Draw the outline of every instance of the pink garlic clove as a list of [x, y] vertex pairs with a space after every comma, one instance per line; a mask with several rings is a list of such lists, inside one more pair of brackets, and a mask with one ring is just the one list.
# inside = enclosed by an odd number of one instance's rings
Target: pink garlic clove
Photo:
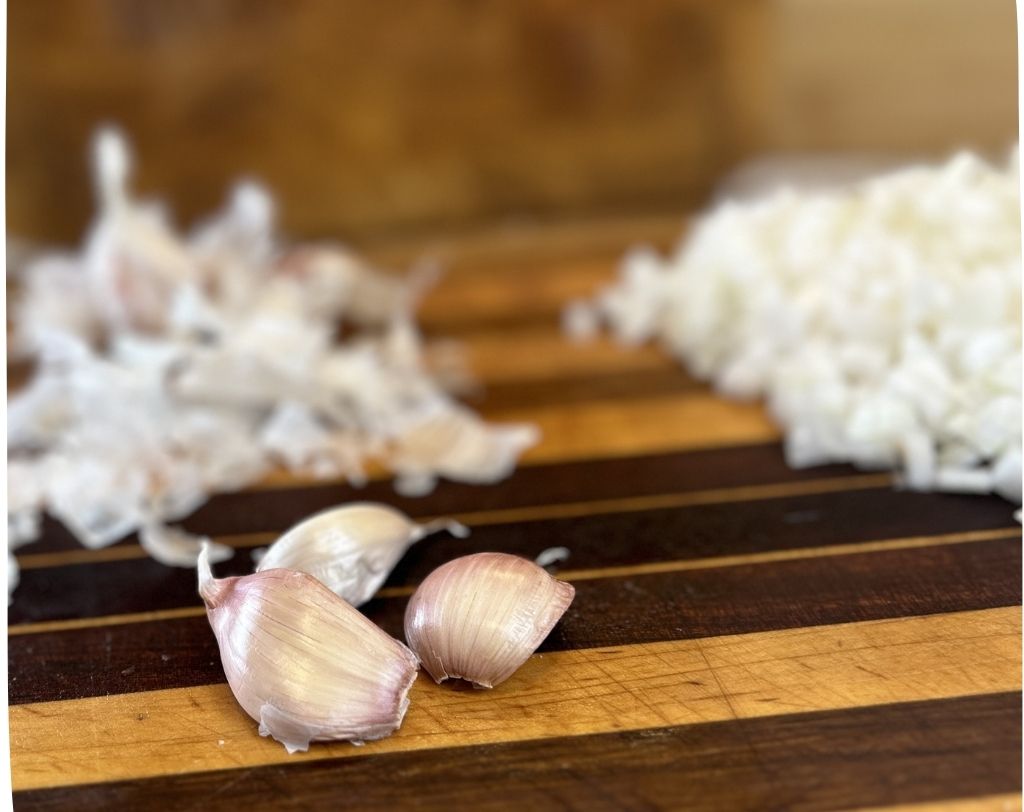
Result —
[[409, 704], [408, 694], [419, 668], [414, 654], [309, 575], [277, 568], [247, 576], [215, 579], [210, 571], [208, 550], [205, 544], [199, 558], [199, 588], [218, 644], [227, 681], [240, 706], [260, 724], [260, 735], [269, 735], [284, 744], [289, 753], [306, 750], [313, 740], [350, 740], [357, 743], [385, 737], [399, 728]]
[[405, 616], [405, 634], [409, 645], [419, 656], [424, 667], [438, 683], [450, 678], [466, 679], [478, 687], [491, 688], [507, 679], [527, 660], [549, 633], [573, 600], [575, 590], [570, 584], [557, 580], [536, 564], [520, 557], [498, 553], [478, 553], [453, 560], [435, 570], [424, 580], [409, 602]]

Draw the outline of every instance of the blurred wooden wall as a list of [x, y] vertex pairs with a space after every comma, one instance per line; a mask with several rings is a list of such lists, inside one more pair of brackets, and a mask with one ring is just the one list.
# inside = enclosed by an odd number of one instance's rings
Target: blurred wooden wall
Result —
[[365, 235], [457, 226], [500, 218], [589, 216], [642, 211], [683, 211], [700, 203], [720, 174], [745, 156], [764, 150], [867, 149], [915, 153], [940, 152], [961, 144], [1002, 149], [1016, 137], [1016, 33], [1012, 0], [559, 0], [400, 2], [363, 0], [13, 0], [8, 6], [7, 205], [9, 233], [41, 239], [76, 240], [93, 209], [85, 162], [89, 136], [97, 122], [118, 121], [137, 145], [139, 188], [166, 196], [185, 223], [219, 203], [229, 180], [248, 172], [266, 181], [279, 196], [285, 228], [299, 234]]

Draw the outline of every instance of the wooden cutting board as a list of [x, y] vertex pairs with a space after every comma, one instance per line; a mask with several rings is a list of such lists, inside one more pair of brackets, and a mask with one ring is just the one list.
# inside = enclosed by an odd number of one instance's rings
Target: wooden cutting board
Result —
[[[776, 431], [756, 405], [723, 402], [651, 347], [625, 351], [605, 341], [577, 347], [558, 335], [560, 305], [611, 278], [619, 252], [640, 238], [666, 245], [675, 236], [676, 222], [623, 220], [591, 226], [487, 232], [431, 245], [452, 269], [421, 313], [427, 334], [459, 337], [487, 392], [469, 400], [491, 418], [535, 421], [545, 437], [512, 478], [489, 488], [446, 483], [424, 499], [399, 498], [382, 479], [362, 489], [277, 475], [250, 491], [216, 497], [185, 524], [239, 550], [220, 575], [251, 571], [250, 551], [311, 512], [352, 499], [386, 500], [415, 516], [455, 515], [474, 530], [468, 539], [432, 538], [414, 547], [364, 612], [398, 637], [404, 605], [415, 584], [440, 563], [470, 551], [499, 550], [531, 557], [554, 545], [572, 551], [560, 574], [578, 589], [575, 603], [536, 655], [509, 681], [490, 693], [418, 679], [406, 720], [396, 736], [369, 745], [319, 745], [291, 757], [238, 708], [225, 684], [215, 642], [196, 594], [194, 573], [149, 561], [133, 539], [97, 552], [81, 549], [54, 523], [41, 542], [21, 550], [22, 583], [9, 610], [9, 691], [13, 781], [17, 809], [496, 809], [1020, 809], [1020, 659], [1021, 531], [1008, 504], [996, 498], [898, 492], [887, 476], [838, 465], [793, 472], [783, 462]], [[396, 259], [416, 247], [378, 254]]]

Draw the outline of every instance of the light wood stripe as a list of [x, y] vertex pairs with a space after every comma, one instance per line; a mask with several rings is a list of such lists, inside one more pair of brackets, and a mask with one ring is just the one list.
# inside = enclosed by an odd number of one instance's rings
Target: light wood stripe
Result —
[[8, 626], [8, 636], [64, 631], [101, 626], [107, 626], [198, 617], [205, 614], [205, 609], [201, 606], [191, 606], [171, 609], [134, 613], [108, 615], [97, 617], [20, 624]]
[[[537, 425], [542, 435], [541, 443], [526, 451], [519, 463], [524, 465], [637, 455], [760, 443], [777, 440], [781, 434], [758, 404], [725, 401], [702, 390], [693, 393], [626, 400], [560, 405], [490, 413], [485, 409], [483, 415], [494, 422], [528, 422]], [[277, 489], [327, 483], [331, 481], [283, 471], [271, 472], [248, 490]], [[372, 478], [385, 478], [389, 475], [379, 465], [369, 471]]]
[[642, 454], [763, 442], [778, 439], [780, 433], [759, 404], [727, 402], [706, 392], [635, 400], [625, 402], [591, 403], [568, 408], [556, 406], [504, 412], [497, 416], [501, 420], [534, 422], [540, 429], [544, 440], [524, 454], [524, 462], [542, 462]]
[[197, 617], [205, 615], [204, 606], [190, 606], [171, 609], [132, 613], [116, 614], [91, 617], [17, 624], [8, 626], [7, 630], [8, 636], [70, 631], [81, 629]]
[[[467, 526], [474, 527], [516, 522], [520, 523], [587, 516], [634, 512], [709, 504], [758, 501], [779, 498], [872, 489], [893, 484], [890, 474], [863, 474], [853, 476], [793, 482], [657, 494], [569, 503], [560, 503], [458, 513], [452, 516]], [[78, 564], [88, 564], [144, 558], [148, 555], [138, 544], [126, 544], [100, 549], [79, 549], [47, 553], [25, 554], [16, 557], [22, 570]], [[219, 543], [239, 549], [262, 546], [273, 542], [281, 532], [261, 532], [218, 536], [214, 539]], [[443, 517], [428, 515], [413, 518], [424, 522]]]
[[1020, 690], [1020, 608], [1006, 608], [752, 634], [535, 655], [512, 679], [494, 691], [457, 691], [420, 677], [412, 689], [410, 709], [398, 734], [358, 748], [344, 743], [315, 745], [309, 753], [289, 757], [278, 743], [257, 737], [254, 723], [239, 709], [225, 684], [15, 706], [9, 709], [13, 789], [59, 786], [340, 757], [551, 738], [948, 698]]
[[942, 801], [904, 804], [880, 807], [862, 807], [848, 810], [844, 812], [1020, 812], [1022, 808], [1022, 802], [1021, 795], [1009, 793], [972, 798], [955, 799]]
[[[559, 571], [558, 576], [561, 580], [576, 581], [639, 576], [651, 574], [700, 570], [736, 566], [764, 564], [786, 561], [905, 549], [910, 549], [987, 541], [1019, 535], [1022, 529], [1018, 526], [995, 529], [893, 539], [736, 555], [658, 562], [625, 566]], [[33, 634], [170, 619], [202, 616], [206, 613], [201, 605], [168, 610], [20, 624], [7, 627], [9, 635]], [[393, 598], [411, 595], [415, 590], [415, 585], [383, 588], [375, 595], [379, 598]]]

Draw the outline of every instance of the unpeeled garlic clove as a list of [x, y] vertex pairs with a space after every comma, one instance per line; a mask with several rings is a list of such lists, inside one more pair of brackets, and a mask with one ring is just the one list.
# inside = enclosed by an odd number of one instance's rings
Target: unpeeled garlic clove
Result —
[[498, 553], [478, 553], [453, 560], [433, 571], [423, 582], [410, 600], [405, 615], [405, 636], [409, 645], [420, 658], [424, 667], [438, 683], [450, 678], [462, 678], [479, 687], [491, 688], [507, 679], [526, 661], [549, 633], [573, 600], [575, 590], [570, 584], [557, 580], [536, 564], [520, 557]]
[[416, 656], [309, 575], [279, 568], [241, 577], [214, 579], [210, 570], [208, 546], [204, 545], [198, 562], [199, 590], [218, 644], [227, 681], [240, 706], [259, 723], [259, 734], [279, 740], [289, 752], [305, 751], [312, 740], [350, 740], [356, 743], [386, 737], [400, 726], [409, 703], [408, 692], [419, 670]]
[[458, 538], [468, 535], [469, 530], [454, 520], [442, 519], [418, 525], [402, 513], [385, 505], [373, 503], [356, 503], [325, 511], [303, 521], [289, 530], [272, 545], [258, 563], [257, 572], [278, 568], [297, 570], [313, 576], [336, 594], [354, 606], [362, 605], [373, 596], [410, 546], [427, 535], [446, 529]]

